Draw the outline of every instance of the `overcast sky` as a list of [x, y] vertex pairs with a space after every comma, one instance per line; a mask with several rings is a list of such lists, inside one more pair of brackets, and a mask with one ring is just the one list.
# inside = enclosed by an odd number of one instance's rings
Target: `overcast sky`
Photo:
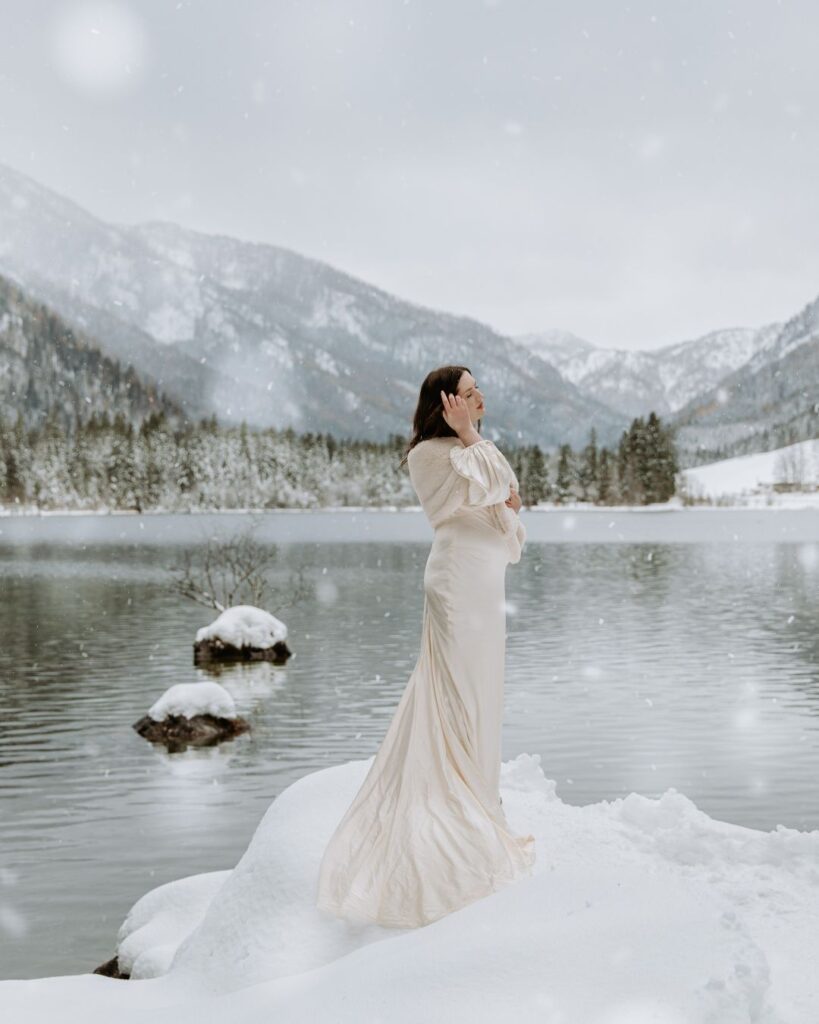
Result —
[[417, 303], [475, 317], [510, 335], [560, 327], [605, 347], [652, 348], [722, 328], [788, 319], [819, 294], [819, 6], [811, 0], [658, 0], [654, 2], [515, 0], [144, 0], [100, 2], [6, 0], [0, 46], [0, 160], [73, 199], [101, 218], [125, 224], [163, 218], [200, 230], [280, 245], [321, 260]]

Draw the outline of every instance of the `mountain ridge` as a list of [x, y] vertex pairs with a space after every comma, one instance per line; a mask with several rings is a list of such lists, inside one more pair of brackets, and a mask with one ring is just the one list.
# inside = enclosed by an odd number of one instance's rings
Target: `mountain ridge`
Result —
[[[133, 350], [137, 370], [154, 377], [192, 416], [214, 412], [227, 423], [245, 419], [251, 425], [323, 430], [352, 437], [379, 439], [390, 433], [408, 433], [420, 382], [432, 366], [457, 362], [479, 372], [488, 397], [484, 432], [496, 440], [553, 446], [563, 442], [582, 444], [592, 424], [601, 439], [613, 442], [627, 423], [622, 415], [585, 396], [552, 367], [479, 321], [408, 302], [324, 263], [272, 245], [204, 234], [162, 220], [129, 227], [108, 225], [90, 215], [75, 217], [76, 203], [62, 210], [56, 193], [43, 205], [47, 215], [41, 219], [33, 201], [40, 186], [25, 178], [25, 203], [15, 202], [20, 172], [0, 174], [0, 268], [68, 318], [78, 318], [106, 351]], [[162, 364], [158, 352], [174, 353]], [[145, 344], [134, 344], [134, 330]]]
[[449, 362], [469, 366], [488, 396], [483, 433], [498, 442], [583, 446], [593, 425], [601, 445], [614, 446], [632, 418], [654, 411], [677, 429], [685, 463], [696, 452], [722, 456], [738, 445], [778, 443], [815, 428], [810, 392], [816, 368], [809, 352], [790, 357], [806, 345], [819, 344], [819, 298], [784, 323], [720, 329], [650, 351], [609, 350], [561, 329], [508, 338], [473, 318], [408, 301], [322, 261], [273, 244], [207, 233], [158, 219], [131, 225], [108, 223], [18, 171], [0, 164], [0, 272], [94, 340], [108, 357], [130, 362], [193, 419], [216, 414], [223, 422], [323, 431], [344, 437], [379, 440], [391, 433], [408, 434], [420, 383], [431, 367]]

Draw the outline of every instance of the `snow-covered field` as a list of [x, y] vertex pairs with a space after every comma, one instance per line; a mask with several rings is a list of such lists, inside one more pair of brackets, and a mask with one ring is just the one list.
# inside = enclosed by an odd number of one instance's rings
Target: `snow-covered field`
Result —
[[117, 952], [130, 982], [89, 974], [0, 983], [0, 1018], [13, 1024], [213, 1023], [260, 1024], [276, 1020], [297, 1024], [441, 1021], [495, 1024], [515, 1020], [554, 1024], [816, 1024], [819, 996], [819, 831], [801, 832], [781, 826], [768, 833], [714, 820], [673, 788], [654, 800], [637, 795], [586, 806], [565, 804], [541, 770], [539, 756], [522, 755], [502, 767], [503, 806], [513, 830], [536, 836], [537, 861], [534, 874], [422, 929], [402, 931], [351, 925], [314, 907], [318, 864], [328, 838], [373, 761], [371, 757], [305, 775], [274, 799], [235, 869], [184, 878], [149, 891], [134, 905], [121, 926]]
[[[740, 456], [682, 471], [681, 475], [685, 488], [691, 497], [741, 505], [774, 505], [780, 507], [792, 507], [819, 506], [819, 438], [797, 443], [777, 450]], [[794, 491], [774, 490], [778, 487], [793, 487]]]

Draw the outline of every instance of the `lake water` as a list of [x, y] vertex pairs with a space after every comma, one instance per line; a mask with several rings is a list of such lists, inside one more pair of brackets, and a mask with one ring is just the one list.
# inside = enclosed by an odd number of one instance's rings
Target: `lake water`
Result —
[[[269, 606], [288, 625], [293, 656], [283, 669], [264, 664], [231, 668], [214, 678], [191, 664], [194, 632], [215, 616], [172, 595], [168, 571], [183, 548], [248, 525], [248, 515], [0, 517], [0, 976], [21, 978], [89, 971], [114, 953], [116, 932], [133, 901], [163, 881], [235, 866], [272, 798], [305, 772], [374, 754], [416, 661], [423, 605], [422, 576], [432, 534], [419, 511], [266, 513], [256, 535], [279, 544], [275, 583], [302, 566], [315, 585], [310, 598], [295, 607]], [[714, 817], [756, 828], [819, 829], [819, 517], [815, 511], [693, 509], [672, 511], [523, 512], [530, 538], [521, 562], [507, 570], [508, 636], [503, 759], [536, 752], [562, 799], [576, 805], [636, 792], [655, 797], [673, 785]], [[141, 739], [130, 726], [173, 683], [212, 678], [229, 688], [253, 731], [219, 747], [170, 755]]]

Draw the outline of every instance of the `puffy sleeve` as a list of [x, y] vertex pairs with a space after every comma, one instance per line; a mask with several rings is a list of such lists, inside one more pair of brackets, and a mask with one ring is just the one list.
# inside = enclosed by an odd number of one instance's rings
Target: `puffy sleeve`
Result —
[[490, 511], [496, 526], [506, 539], [510, 562], [519, 563], [526, 538], [526, 532], [518, 514], [505, 505], [511, 485], [519, 491], [519, 484], [515, 474], [508, 462], [491, 440], [484, 439], [470, 446], [454, 445], [449, 452], [450, 463], [457, 474], [466, 481], [467, 488], [464, 504], [491, 507]]
[[450, 464], [457, 474], [467, 481], [465, 504], [476, 506], [486, 506], [504, 502], [508, 497], [511, 484], [517, 487], [517, 480], [508, 462], [490, 439], [484, 439], [471, 445], [454, 444], [449, 451]]
[[464, 506], [484, 506], [496, 528], [505, 535], [512, 560], [517, 562], [525, 535], [517, 515], [505, 505], [511, 485], [518, 491], [519, 485], [513, 470], [499, 449], [487, 438], [466, 447], [457, 439], [437, 438], [422, 441], [409, 452], [408, 459], [411, 481], [429, 521], [434, 529]]

